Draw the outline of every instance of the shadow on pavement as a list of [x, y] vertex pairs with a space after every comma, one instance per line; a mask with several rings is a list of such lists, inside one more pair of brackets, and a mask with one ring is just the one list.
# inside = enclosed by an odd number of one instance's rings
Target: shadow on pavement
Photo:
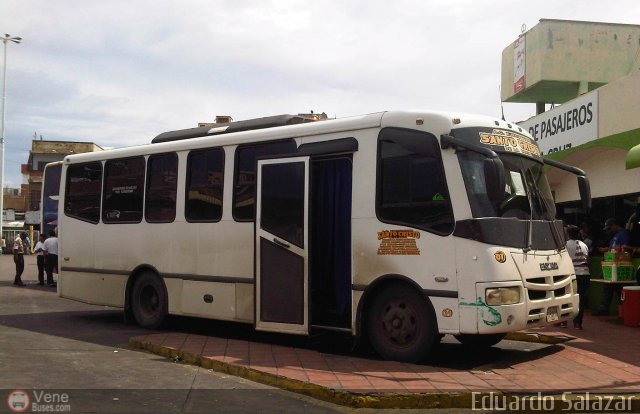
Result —
[[127, 326], [122, 323], [122, 311], [114, 310], [91, 310], [89, 311], [80, 311], [0, 315], [0, 324], [6, 326], [24, 330], [107, 346], [127, 346], [130, 336], [141, 335], [153, 332], [134, 326]]
[[[0, 325], [112, 347], [127, 347], [129, 337], [154, 333], [171, 332], [218, 337], [314, 350], [326, 354], [364, 358], [374, 360], [379, 360], [376, 354], [365, 345], [357, 345], [351, 336], [335, 333], [320, 333], [308, 337], [255, 331], [252, 325], [190, 317], [170, 316], [160, 331], [145, 330], [134, 325], [124, 325], [122, 310], [111, 310], [98, 310], [0, 315]], [[513, 364], [541, 358], [560, 351], [564, 347], [555, 345], [530, 347], [515, 346], [506, 341], [496, 346], [481, 350], [471, 350], [457, 343], [443, 343], [425, 360], [417, 365], [448, 369], [469, 370], [488, 365], [507, 368]]]

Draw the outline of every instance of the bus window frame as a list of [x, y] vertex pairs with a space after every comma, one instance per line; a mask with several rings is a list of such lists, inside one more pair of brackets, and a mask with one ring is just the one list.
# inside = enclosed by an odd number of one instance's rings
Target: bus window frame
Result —
[[[376, 139], [376, 171], [375, 194], [375, 209], [376, 217], [380, 222], [402, 226], [406, 226], [444, 237], [452, 234], [455, 228], [455, 219], [451, 197], [443, 160], [438, 138], [433, 134], [426, 131], [395, 127], [385, 127], [380, 130]], [[447, 194], [447, 212], [451, 220], [450, 229], [447, 231], [439, 231], [431, 227], [420, 225], [403, 220], [394, 220], [383, 217], [381, 213], [382, 198], [383, 194], [382, 189], [382, 173], [381, 142], [386, 139], [385, 134], [389, 134], [390, 130], [397, 133], [404, 133], [408, 132], [423, 135], [427, 138], [432, 139], [436, 144], [439, 156], [437, 160], [439, 168]], [[405, 149], [413, 151], [414, 154], [421, 154], [414, 149], [403, 146]], [[390, 140], [396, 144], [402, 146], [401, 142]], [[420, 142], [416, 142], [416, 147], [422, 144]]]
[[[160, 223], [171, 223], [175, 221], [177, 214], [178, 186], [178, 176], [180, 168], [178, 154], [174, 151], [170, 152], [156, 153], [150, 154], [146, 157], [145, 174], [144, 200], [143, 202], [144, 218], [145, 222], [153, 224]], [[174, 199], [173, 202], [173, 215], [171, 219], [165, 220], [149, 220], [148, 213], [149, 199], [151, 178], [152, 176], [150, 171], [151, 161], [153, 159], [165, 157], [166, 156], [172, 156], [175, 161], [175, 184], [173, 190]]]
[[[134, 224], [141, 223], [144, 218], [144, 208], [146, 180], [147, 156], [143, 155], [137, 155], [135, 156], [131, 156], [119, 158], [110, 158], [105, 160], [103, 167], [102, 201], [101, 206], [101, 221], [105, 224]], [[118, 161], [131, 160], [134, 159], [142, 159], [144, 163], [142, 182], [142, 204], [140, 212], [140, 220], [116, 221], [111, 221], [113, 220], [106, 221], [104, 216], [105, 212], [104, 205], [105, 207], [107, 172], [107, 164], [116, 162]]]
[[[187, 161], [185, 173], [184, 209], [183, 213], [185, 220], [190, 223], [216, 223], [221, 221], [224, 214], [224, 198], [225, 180], [226, 154], [225, 147], [208, 147], [206, 148], [200, 148], [189, 151], [187, 155]], [[208, 151], [218, 151], [222, 153], [221, 174], [222, 172], [221, 191], [222, 196], [221, 199], [220, 216], [216, 219], [195, 219], [187, 217], [187, 208], [188, 194], [190, 190], [191, 159], [191, 155], [195, 153], [204, 153]]]
[[[101, 161], [90, 161], [86, 162], [71, 164], [67, 165], [65, 169], [65, 182], [64, 201], [63, 212], [65, 216], [88, 223], [96, 225], [100, 223], [102, 218], [103, 193], [104, 191], [104, 163]], [[68, 212], [66, 204], [69, 194], [69, 181], [70, 177], [69, 172], [69, 168], [86, 165], [89, 164], [95, 164], [100, 166], [100, 190], [98, 194], [98, 219], [94, 221]], [[58, 211], [58, 216], [60, 215], [60, 211]]]
[[236, 198], [237, 180], [239, 177], [239, 152], [243, 149], [253, 147], [257, 147], [266, 146], [274, 144], [282, 144], [287, 143], [293, 145], [293, 152], [287, 153], [259, 154], [254, 161], [254, 171], [257, 175], [257, 162], [261, 157], [276, 158], [283, 158], [295, 155], [297, 155], [298, 148], [295, 139], [291, 138], [280, 139], [269, 141], [263, 141], [237, 145], [234, 154], [234, 167], [232, 181], [232, 197], [231, 204], [232, 216], [235, 222], [255, 222], [256, 210], [257, 184], [257, 180], [254, 184], [254, 192], [253, 215], [249, 218], [238, 218], [236, 210]]

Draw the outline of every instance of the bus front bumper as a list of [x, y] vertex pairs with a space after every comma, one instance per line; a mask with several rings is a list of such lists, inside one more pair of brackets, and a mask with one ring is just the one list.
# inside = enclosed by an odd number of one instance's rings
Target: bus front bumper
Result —
[[[575, 276], [560, 281], [544, 285], [532, 283], [510, 282], [476, 283], [476, 301], [472, 303], [461, 302], [460, 306], [472, 306], [476, 307], [477, 327], [477, 332], [462, 332], [484, 334], [503, 333], [550, 325], [570, 320], [577, 314], [579, 297], [576, 291]], [[495, 304], [487, 296], [488, 291], [492, 293], [501, 288], [508, 288], [520, 287], [520, 294], [517, 303], [505, 304]]]

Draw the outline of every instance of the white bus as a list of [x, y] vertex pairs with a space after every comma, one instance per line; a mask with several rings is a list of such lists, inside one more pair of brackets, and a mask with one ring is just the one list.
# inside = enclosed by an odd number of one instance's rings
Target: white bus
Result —
[[590, 203], [588, 184], [583, 171], [541, 158], [537, 144], [519, 126], [487, 117], [430, 112], [384, 112], [355, 117], [305, 123], [297, 116], [278, 116], [164, 133], [145, 146], [66, 156], [62, 167], [59, 223], [61, 268], [58, 295], [88, 303], [120, 307], [142, 327], [157, 328], [168, 314], [187, 315], [253, 324], [257, 330], [301, 334], [327, 329], [367, 338], [382, 358], [416, 362], [425, 356], [444, 334], [454, 334], [462, 343], [489, 346], [501, 340], [507, 332], [569, 320], [578, 310], [575, 276], [544, 171], [546, 162], [576, 174], [585, 206]]

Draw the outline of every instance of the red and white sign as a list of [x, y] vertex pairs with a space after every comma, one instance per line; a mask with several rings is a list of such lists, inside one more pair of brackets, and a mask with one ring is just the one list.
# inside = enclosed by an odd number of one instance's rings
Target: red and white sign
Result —
[[29, 395], [26, 391], [22, 390], [15, 390], [10, 392], [7, 399], [7, 404], [9, 409], [13, 412], [25, 412], [29, 410], [30, 406], [30, 399]]
[[514, 94], [524, 90], [525, 86], [525, 53], [526, 49], [525, 44], [525, 35], [521, 35], [514, 43]]

